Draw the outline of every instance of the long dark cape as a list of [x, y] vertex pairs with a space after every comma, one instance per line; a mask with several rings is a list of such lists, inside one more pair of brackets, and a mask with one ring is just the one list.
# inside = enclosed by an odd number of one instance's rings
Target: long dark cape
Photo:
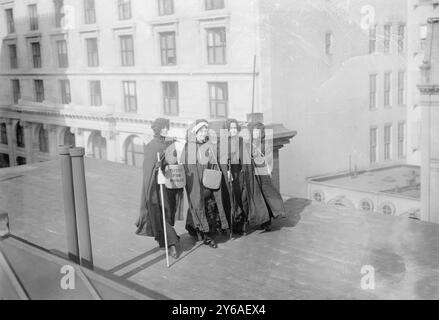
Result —
[[[157, 161], [157, 153], [160, 153], [161, 160], [163, 159], [165, 150], [173, 143], [166, 141], [162, 138], [155, 137], [152, 141], [147, 144], [144, 149], [143, 178], [140, 209], [140, 214], [136, 225], [137, 227], [136, 234], [140, 235], [154, 237], [158, 242], [163, 236], [163, 227], [161, 206], [160, 187], [157, 182], [158, 170], [154, 168]], [[182, 208], [182, 199], [183, 189], [170, 190], [163, 186], [164, 190], [164, 199], [166, 220], [172, 227], [175, 223], [175, 213]], [[162, 162], [162, 168], [166, 165], [164, 159]]]
[[243, 149], [247, 153], [248, 159], [251, 159], [251, 164], [242, 164], [243, 178], [243, 191], [242, 196], [244, 208], [244, 211], [247, 215], [246, 219], [251, 226], [259, 225], [269, 221], [271, 218], [286, 217], [286, 212], [281, 194], [274, 186], [271, 180], [271, 177], [267, 175], [257, 175], [255, 171], [256, 164], [250, 156], [251, 152], [251, 145], [247, 143]]
[[[197, 154], [201, 145], [194, 142], [188, 142], [183, 149], [182, 157], [182, 161], [184, 164], [186, 175], [186, 189], [189, 205], [186, 224], [186, 228], [193, 236], [195, 230], [207, 233], [211, 230], [210, 229], [206, 213], [205, 194], [205, 188], [202, 182], [203, 173], [205, 168], [212, 168], [215, 163], [217, 163], [215, 151], [216, 146], [209, 142], [206, 142], [210, 151], [208, 155], [209, 161], [207, 164], [194, 163], [190, 163], [189, 164], [191, 157], [195, 159], [195, 156], [188, 156], [188, 152], [192, 152], [196, 150]], [[217, 207], [222, 230], [228, 229], [229, 225], [227, 219], [223, 204], [222, 187], [219, 190], [212, 190]], [[192, 143], [191, 147], [187, 146]], [[225, 184], [223, 180], [222, 186]]]

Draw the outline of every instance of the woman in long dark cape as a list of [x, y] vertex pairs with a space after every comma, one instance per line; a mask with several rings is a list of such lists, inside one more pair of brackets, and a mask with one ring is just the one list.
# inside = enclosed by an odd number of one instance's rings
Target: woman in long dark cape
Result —
[[[254, 226], [259, 225], [267, 231], [271, 231], [271, 220], [280, 217], [286, 217], [286, 212], [283, 200], [281, 195], [277, 188], [272, 184], [268, 159], [272, 150], [265, 150], [265, 129], [263, 123], [250, 123], [248, 126], [250, 141], [244, 146], [244, 158], [247, 157], [242, 167], [243, 173], [243, 193], [242, 197], [245, 210], [244, 210], [247, 215], [246, 220], [249, 225]], [[260, 139], [254, 139], [254, 133], [257, 129], [260, 134]]]
[[[161, 203], [160, 186], [157, 181], [159, 169], [165, 169], [167, 163], [165, 157], [165, 152], [171, 145], [173, 141], [166, 141], [165, 137], [156, 131], [160, 131], [167, 126], [169, 129], [169, 120], [163, 119], [157, 119], [152, 126], [155, 132], [155, 136], [144, 148], [143, 179], [140, 209], [140, 214], [136, 224], [137, 229], [136, 234], [138, 235], [152, 237], [156, 240], [161, 248], [165, 248], [163, 220]], [[181, 208], [183, 196], [183, 189], [168, 189], [163, 185], [164, 193], [163, 191], [166, 221], [166, 230], [168, 245], [170, 249], [170, 253], [174, 258], [178, 257], [177, 247], [179, 238], [174, 228], [176, 214]], [[161, 161], [158, 162], [157, 154], [159, 152]]]
[[[218, 223], [221, 229], [228, 229], [229, 226], [223, 205], [222, 192], [221, 187], [217, 190], [210, 190], [203, 185], [203, 173], [205, 169], [211, 169], [218, 163], [215, 150], [216, 146], [209, 141], [207, 136], [199, 140], [196, 136], [200, 130], [207, 131], [208, 124], [206, 120], [197, 120], [195, 128], [188, 130], [188, 140], [183, 150], [182, 157], [182, 163], [184, 164], [186, 175], [186, 189], [189, 206], [186, 221], [186, 228], [190, 235], [204, 241], [205, 244], [213, 248], [218, 248], [213, 236], [216, 230], [216, 224]], [[200, 162], [201, 156], [207, 160], [205, 164]]]

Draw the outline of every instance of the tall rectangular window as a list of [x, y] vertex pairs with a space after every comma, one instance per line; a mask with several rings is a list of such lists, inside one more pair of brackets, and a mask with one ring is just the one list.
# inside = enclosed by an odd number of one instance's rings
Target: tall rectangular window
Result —
[[131, 10], [131, 0], [118, 0], [118, 6], [119, 20], [126, 20], [131, 19], [132, 15]]
[[54, 0], [55, 18], [55, 27], [60, 28], [61, 28], [64, 15], [63, 11], [64, 1], [62, 0]]
[[208, 83], [209, 89], [210, 113], [211, 118], [228, 118], [228, 87], [227, 83], [220, 82]]
[[[0, 123], [0, 143], [4, 145], [8, 145], [7, 124], [6, 126], [6, 123]], [[1, 164], [1, 160], [0, 162], [0, 168], [4, 168], [3, 167]]]
[[176, 52], [176, 45], [175, 32], [162, 32], [164, 33], [160, 33], [160, 44], [161, 60], [161, 64], [164, 65], [176, 65], [177, 61]]
[[374, 109], [377, 108], [377, 75], [375, 74], [373, 74], [369, 76], [369, 88], [370, 94], [369, 105], [370, 109]]
[[13, 80], [12, 81], [12, 90], [13, 102], [14, 104], [18, 104], [20, 99], [21, 99], [21, 95], [20, 84], [19, 80], [15, 79]]
[[130, 113], [138, 112], [137, 111], [137, 101], [136, 82], [134, 81], [123, 81], [122, 83], [123, 87], [124, 101], [125, 112]]
[[35, 101], [41, 103], [45, 100], [44, 89], [44, 85], [43, 80], [34, 80]]
[[383, 49], [384, 53], [388, 53], [390, 52], [391, 34], [391, 26], [390, 24], [386, 24], [385, 26], [384, 24], [384, 44]]
[[8, 46], [9, 52], [10, 64], [10, 68], [13, 69], [17, 69], [18, 67], [17, 49], [16, 45], [14, 44]]
[[134, 58], [134, 51], [133, 36], [129, 35], [123, 35], [125, 36], [120, 36], [121, 56], [121, 62], [122, 66], [134, 66], [135, 63]]
[[370, 128], [370, 163], [373, 164], [377, 162], [377, 128]]
[[405, 127], [405, 123], [404, 121], [398, 123], [398, 158], [401, 159], [405, 158], [406, 154]]
[[90, 90], [90, 105], [93, 106], [100, 106], [102, 105], [102, 101], [101, 82], [99, 81], [91, 81], [89, 82]]
[[325, 34], [325, 51], [326, 55], [331, 55], [332, 53], [332, 33], [329, 32]]
[[15, 26], [13, 13], [13, 9], [6, 9], [5, 11], [6, 15], [7, 29], [8, 33], [14, 33], [15, 31]]
[[173, 0], [158, 0], [159, 14], [161, 16], [174, 14], [174, 5]]
[[89, 38], [91, 39], [86, 39], [87, 52], [87, 56], [88, 66], [91, 67], [98, 67], [99, 65], [99, 60], [98, 47], [97, 38]]
[[369, 34], [369, 53], [371, 54], [376, 52], [377, 31], [377, 26], [375, 25], [371, 26], [370, 25]]
[[384, 105], [385, 107], [389, 107], [391, 104], [391, 72], [388, 72], [384, 74]]
[[31, 43], [32, 56], [33, 60], [33, 67], [36, 68], [41, 68], [42, 66], [41, 56], [41, 52], [40, 43], [38, 42], [33, 42], [35, 43]]
[[68, 55], [67, 44], [66, 40], [58, 40], [60, 41], [56, 41], [57, 47], [58, 59], [59, 67], [62, 68], [66, 68], [69, 66], [68, 59]]
[[71, 102], [71, 98], [70, 81], [68, 80], [60, 80], [60, 84], [61, 98], [62, 104], [70, 104]]
[[164, 114], [167, 115], [178, 116], [179, 112], [179, 101], [178, 92], [178, 82], [162, 82], [163, 98]]
[[405, 49], [405, 26], [404, 24], [400, 24], [398, 27], [398, 53], [404, 53]]
[[96, 13], [95, 0], [84, 0], [84, 18], [85, 24], [95, 24], [96, 22]]
[[389, 124], [384, 127], [384, 160], [386, 161], [391, 160], [392, 154], [391, 155], [392, 141], [392, 125]]
[[211, 10], [222, 9], [225, 7], [224, 4], [224, 0], [205, 0], [205, 9], [207, 10]]
[[37, 5], [35, 4], [33, 4], [28, 6], [29, 21], [30, 25], [30, 30], [38, 30], [39, 26], [38, 25], [38, 18]]
[[208, 64], [226, 64], [226, 29], [223, 27], [212, 28], [206, 29], [207, 33], [207, 44]]
[[405, 72], [403, 71], [399, 71], [398, 74], [398, 105], [401, 106], [405, 105]]

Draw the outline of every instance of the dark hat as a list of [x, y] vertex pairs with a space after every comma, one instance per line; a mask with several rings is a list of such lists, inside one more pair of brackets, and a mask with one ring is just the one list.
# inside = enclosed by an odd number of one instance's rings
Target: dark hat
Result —
[[165, 128], [170, 128], [170, 120], [168, 119], [162, 118], [158, 118], [151, 124], [151, 128], [153, 131], [155, 136], [156, 135], [160, 135], [161, 130]]

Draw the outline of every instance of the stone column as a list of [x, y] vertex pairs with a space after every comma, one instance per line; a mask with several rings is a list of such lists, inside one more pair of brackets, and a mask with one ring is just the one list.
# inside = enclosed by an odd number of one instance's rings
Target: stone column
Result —
[[26, 156], [26, 164], [30, 164], [34, 162], [33, 149], [33, 133], [32, 131], [33, 127], [31, 122], [25, 122], [25, 121], [21, 123], [23, 127], [24, 131], [25, 152]]
[[107, 158], [108, 161], [116, 162], [120, 162], [120, 157], [117, 142], [118, 144], [119, 137], [118, 139], [119, 134], [115, 131], [102, 131], [102, 138], [103, 136], [106, 140]]
[[16, 146], [15, 132], [14, 127], [14, 123], [13, 119], [7, 119], [6, 123], [7, 127], [8, 148], [9, 153], [9, 157], [10, 167], [12, 167], [16, 166], [16, 154], [15, 150]]
[[58, 154], [58, 147], [59, 145], [63, 145], [65, 143], [59, 143], [57, 133], [57, 126], [55, 125], [45, 125], [45, 129], [48, 130], [49, 148], [49, 153], [51, 157], [56, 157]]

